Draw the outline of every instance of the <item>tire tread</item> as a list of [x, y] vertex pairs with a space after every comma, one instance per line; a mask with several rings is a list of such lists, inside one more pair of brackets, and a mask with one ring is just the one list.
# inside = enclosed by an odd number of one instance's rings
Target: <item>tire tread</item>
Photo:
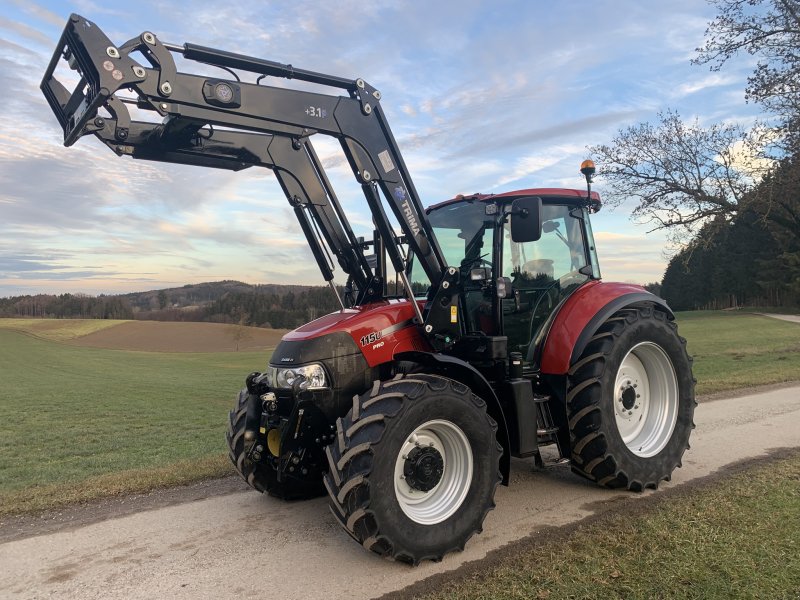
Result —
[[[612, 488], [626, 488], [632, 491], [641, 491], [647, 488], [656, 488], [661, 480], [668, 480], [673, 469], [681, 466], [680, 455], [689, 448], [688, 439], [674, 464], [666, 465], [666, 472], [645, 481], [630, 477], [620, 466], [621, 458], [612, 448], [605, 436], [601, 407], [603, 400], [602, 385], [602, 381], [610, 362], [609, 357], [619, 338], [626, 329], [639, 326], [648, 321], [655, 321], [658, 326], [665, 325], [675, 333], [677, 325], [663, 312], [648, 306], [622, 309], [605, 321], [590, 339], [582, 353], [568, 371], [567, 412], [572, 450], [572, 471], [595, 482], [602, 486]], [[687, 362], [691, 379], [691, 413], [697, 404], [694, 397], [694, 379], [691, 375], [692, 360], [686, 351], [686, 340], [674, 333], [681, 346]], [[691, 420], [689, 430], [694, 429], [694, 424]]]
[[[399, 416], [416, 399], [427, 393], [438, 392], [449, 387], [460, 396], [468, 393], [477, 407], [485, 409], [485, 402], [464, 385], [440, 376], [415, 373], [400, 374], [392, 379], [376, 382], [369, 391], [360, 397], [355, 397], [352, 410], [336, 423], [337, 437], [344, 442], [329, 445], [326, 450], [331, 468], [325, 479], [331, 511], [349, 535], [372, 552], [416, 565], [425, 560], [439, 561], [449, 552], [463, 549], [468, 539], [479, 531], [486, 516], [495, 506], [493, 501], [486, 506], [477, 528], [462, 539], [455, 540], [452, 545], [435, 554], [417, 554], [413, 548], [402, 548], [383, 534], [375, 517], [370, 510], [369, 479], [374, 460], [373, 447], [380, 442], [387, 427], [387, 421]], [[489, 428], [496, 433], [497, 425], [484, 411]], [[492, 498], [502, 478], [498, 465]], [[496, 444], [498, 461], [503, 447]]]

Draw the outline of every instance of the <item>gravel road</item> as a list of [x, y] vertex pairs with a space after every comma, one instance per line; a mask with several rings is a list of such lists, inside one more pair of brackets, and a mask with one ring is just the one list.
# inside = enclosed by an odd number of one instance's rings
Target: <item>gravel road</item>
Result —
[[[514, 461], [511, 486], [497, 490], [497, 509], [489, 515], [482, 534], [472, 539], [463, 553], [451, 554], [440, 564], [426, 563], [417, 568], [386, 561], [363, 550], [335, 525], [324, 499], [288, 504], [247, 490], [109, 518], [101, 521], [0, 543], [0, 598], [194, 598], [375, 598], [430, 576], [454, 569], [508, 543], [548, 527], [572, 523], [629, 494], [600, 489], [557, 466], [535, 471], [530, 461]], [[703, 403], [697, 409], [691, 449], [667, 487], [681, 486], [739, 460], [762, 455], [774, 448], [800, 447], [800, 386]], [[644, 501], [656, 492], [647, 492], [637, 497]]]
[[795, 323], [800, 323], [800, 315], [773, 314], [765, 313], [755, 313], [762, 316]]

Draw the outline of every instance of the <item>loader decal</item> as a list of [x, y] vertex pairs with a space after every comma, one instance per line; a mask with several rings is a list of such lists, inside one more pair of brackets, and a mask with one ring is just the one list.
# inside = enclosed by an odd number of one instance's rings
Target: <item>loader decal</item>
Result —
[[384, 170], [387, 174], [394, 170], [395, 167], [388, 150], [384, 150], [378, 153], [378, 157]]
[[[407, 224], [416, 237], [420, 232], [420, 228], [418, 224], [412, 208], [409, 203], [408, 200], [404, 200], [401, 206], [405, 216]], [[397, 189], [403, 189], [398, 187], [396, 190], [397, 193]]]

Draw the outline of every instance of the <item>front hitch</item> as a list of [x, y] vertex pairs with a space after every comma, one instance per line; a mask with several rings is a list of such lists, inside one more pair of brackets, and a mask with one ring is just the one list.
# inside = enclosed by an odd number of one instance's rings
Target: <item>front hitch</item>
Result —
[[[268, 464], [275, 469], [277, 481], [281, 482], [287, 479], [303, 479], [320, 477], [328, 466], [322, 448], [335, 439], [335, 427], [325, 416], [316, 404], [313, 392], [301, 387], [306, 378], [300, 375], [291, 388], [291, 410], [286, 405], [279, 414], [279, 396], [268, 386], [266, 373], [254, 372], [248, 375], [245, 382], [247, 390], [244, 439], [249, 447], [247, 457], [254, 462]], [[287, 399], [283, 396], [281, 402], [285, 403]]]
[[[246, 377], [246, 386], [248, 391], [248, 395], [246, 407], [245, 431], [244, 436], [245, 441], [250, 442], [256, 439], [261, 423], [263, 402], [271, 400], [268, 398], [263, 398], [263, 396], [270, 393], [266, 381], [267, 373], [252, 372]], [[275, 397], [273, 393], [271, 401], [275, 402]]]

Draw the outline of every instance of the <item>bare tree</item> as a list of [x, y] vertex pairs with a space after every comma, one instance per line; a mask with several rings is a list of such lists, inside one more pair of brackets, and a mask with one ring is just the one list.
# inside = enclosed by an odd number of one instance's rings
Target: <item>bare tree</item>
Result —
[[252, 339], [252, 333], [248, 326], [249, 318], [249, 314], [241, 308], [237, 308], [234, 312], [234, 315], [237, 319], [236, 323], [229, 326], [229, 334], [235, 345], [235, 351], [239, 352], [240, 343]]
[[717, 17], [710, 23], [706, 31], [704, 46], [697, 49], [698, 56], [692, 61], [696, 64], [707, 64], [716, 71], [737, 54], [745, 53], [758, 57], [758, 63], [752, 75], [748, 79], [745, 97], [761, 104], [782, 119], [782, 129], [789, 134], [789, 141], [795, 144], [800, 128], [800, 0], [710, 0], [718, 11]]
[[589, 149], [599, 164], [599, 174], [611, 186], [605, 195], [607, 203], [615, 205], [627, 200], [635, 200], [637, 204], [633, 211], [633, 217], [653, 225], [654, 230], [667, 229], [676, 242], [691, 236], [701, 224], [715, 219], [724, 222], [735, 216], [754, 183], [752, 168], [744, 170], [742, 157], [758, 144], [755, 138], [736, 125], [722, 124], [701, 127], [697, 121], [686, 124], [675, 111], [659, 112], [657, 124], [643, 123], [621, 129], [608, 145], [593, 146]]

